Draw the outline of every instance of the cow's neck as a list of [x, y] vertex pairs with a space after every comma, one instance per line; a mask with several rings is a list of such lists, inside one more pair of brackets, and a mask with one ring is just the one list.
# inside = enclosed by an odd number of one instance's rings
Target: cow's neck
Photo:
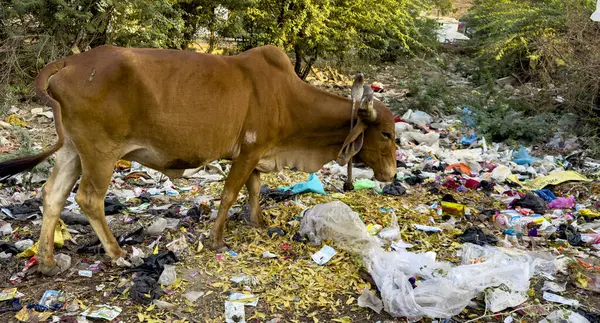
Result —
[[345, 98], [320, 90], [301, 81], [295, 88], [295, 92], [291, 94], [290, 119], [292, 126], [286, 141], [283, 145], [294, 150], [294, 156], [281, 156], [289, 166], [294, 166], [303, 171], [314, 171], [320, 169], [325, 163], [336, 159], [343, 143], [350, 131], [350, 119], [352, 103], [350, 99]]
[[326, 134], [328, 138], [324, 141], [329, 145], [336, 144], [342, 145], [350, 130], [350, 121], [352, 105], [352, 100], [321, 90], [304, 83], [303, 89], [299, 91], [296, 100], [300, 105], [292, 110], [295, 112], [295, 117], [302, 121], [302, 128], [311, 131], [306, 133], [310, 135], [311, 133]]

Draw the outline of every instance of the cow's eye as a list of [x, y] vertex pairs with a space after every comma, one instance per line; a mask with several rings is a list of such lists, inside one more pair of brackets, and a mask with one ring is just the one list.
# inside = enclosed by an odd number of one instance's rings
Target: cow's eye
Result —
[[392, 140], [393, 138], [391, 133], [386, 132], [382, 132], [382, 135], [386, 138]]

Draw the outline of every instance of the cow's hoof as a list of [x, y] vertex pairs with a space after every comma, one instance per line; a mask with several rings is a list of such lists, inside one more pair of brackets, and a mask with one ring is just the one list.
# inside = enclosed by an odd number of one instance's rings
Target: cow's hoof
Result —
[[117, 252], [114, 252], [111, 256], [111, 258], [113, 262], [120, 258], [126, 258], [127, 252], [124, 250], [120, 248], [119, 248]]
[[55, 261], [51, 263], [39, 263], [38, 266], [37, 271], [46, 276], [55, 276], [60, 273], [61, 270], [59, 266], [57, 265]]
[[265, 226], [264, 220], [263, 220], [262, 216], [258, 216], [260, 217], [252, 218], [252, 219], [250, 223], [251, 225], [252, 226], [256, 228], [264, 228]]
[[131, 263], [130, 262], [126, 260], [127, 252], [121, 249], [120, 252], [117, 253], [119, 256], [115, 258], [113, 257], [111, 257], [111, 265], [119, 267], [130, 267]]
[[354, 187], [352, 183], [346, 182], [345, 181], [343, 188], [343, 190], [346, 192], [355, 190], [354, 189]]
[[213, 241], [208, 245], [209, 249], [218, 253], [226, 252], [230, 249], [228, 247], [222, 240], [217, 242]]

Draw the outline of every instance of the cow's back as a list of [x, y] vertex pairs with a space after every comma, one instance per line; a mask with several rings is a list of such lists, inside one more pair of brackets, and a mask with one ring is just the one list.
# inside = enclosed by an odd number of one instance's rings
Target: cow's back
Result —
[[279, 68], [275, 64], [286, 64], [273, 48], [256, 49], [237, 56], [227, 57], [183, 51], [150, 49], [132, 49], [103, 46], [84, 53], [67, 58], [66, 67], [50, 80], [50, 91], [63, 105], [63, 122], [68, 135], [76, 141], [105, 140], [116, 143], [123, 151], [122, 155], [133, 154], [134, 159], [147, 159], [147, 165], [161, 169], [178, 169], [194, 167], [207, 161], [223, 158], [235, 158], [245, 146], [256, 144], [260, 138], [259, 129], [273, 126], [273, 121], [278, 119], [278, 96], [271, 94], [281, 89], [285, 81], [277, 79], [289, 72]]

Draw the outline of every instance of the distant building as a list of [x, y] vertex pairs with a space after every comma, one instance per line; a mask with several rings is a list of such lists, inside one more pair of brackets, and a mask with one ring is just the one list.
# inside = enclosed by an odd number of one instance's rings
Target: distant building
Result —
[[458, 41], [469, 40], [470, 38], [463, 34], [459, 32], [459, 25], [461, 28], [461, 30], [465, 30], [464, 24], [453, 18], [441, 17], [433, 18], [440, 24], [440, 28], [438, 31], [438, 41], [442, 43], [453, 43]]
[[592, 14], [591, 19], [594, 21], [600, 22], [600, 0], [597, 0], [597, 6], [596, 11]]

